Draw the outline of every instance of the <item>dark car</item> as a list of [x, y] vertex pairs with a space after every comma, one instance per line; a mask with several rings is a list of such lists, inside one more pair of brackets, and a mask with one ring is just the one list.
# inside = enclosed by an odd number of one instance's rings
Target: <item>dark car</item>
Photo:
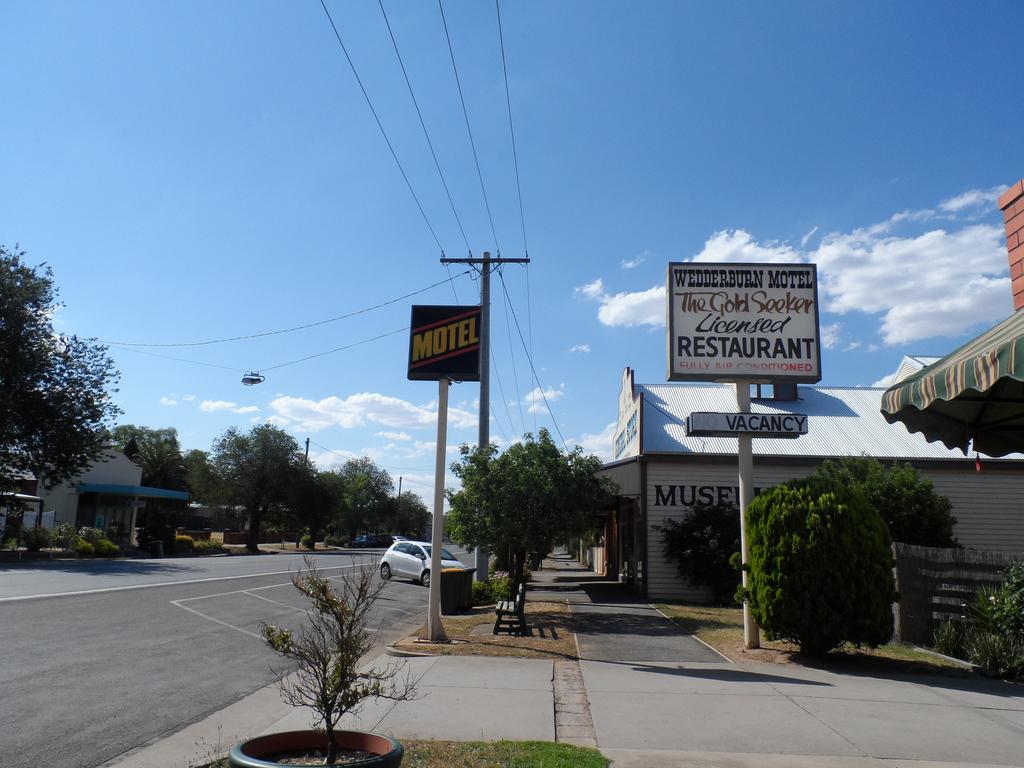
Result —
[[392, 537], [388, 535], [372, 534], [364, 534], [356, 537], [352, 542], [351, 546], [354, 548], [388, 548], [393, 542]]

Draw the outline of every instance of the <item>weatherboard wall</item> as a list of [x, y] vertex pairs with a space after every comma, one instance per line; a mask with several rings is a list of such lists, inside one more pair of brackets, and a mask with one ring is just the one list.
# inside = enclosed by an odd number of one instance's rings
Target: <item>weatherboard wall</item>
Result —
[[[646, 494], [647, 502], [647, 593], [649, 598], [705, 602], [712, 598], [707, 588], [693, 586], [680, 578], [675, 562], [666, 559], [660, 528], [670, 519], [680, 519], [688, 510], [695, 497], [738, 504], [738, 470], [735, 458], [725, 456], [721, 462], [673, 460], [658, 461], [656, 457], [648, 457]], [[990, 466], [977, 473], [972, 459], [947, 468], [922, 467], [921, 473], [932, 480], [937, 491], [950, 499], [957, 522], [955, 533], [961, 545], [970, 548], [1005, 552], [1024, 552], [1024, 473]], [[793, 478], [806, 476], [816, 469], [816, 465], [772, 464], [762, 456], [754, 461], [755, 489], [764, 489]]]

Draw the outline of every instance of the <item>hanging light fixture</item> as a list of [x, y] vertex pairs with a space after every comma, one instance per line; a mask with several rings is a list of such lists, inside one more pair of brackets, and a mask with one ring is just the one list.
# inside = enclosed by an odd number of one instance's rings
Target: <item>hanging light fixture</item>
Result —
[[265, 376], [261, 375], [258, 371], [251, 371], [243, 375], [241, 381], [243, 385], [250, 386], [262, 383], [265, 381]]

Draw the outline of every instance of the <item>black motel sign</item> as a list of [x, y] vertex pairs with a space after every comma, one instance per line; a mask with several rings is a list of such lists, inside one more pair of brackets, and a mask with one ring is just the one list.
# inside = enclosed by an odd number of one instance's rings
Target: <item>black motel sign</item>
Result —
[[413, 305], [412, 309], [408, 367], [408, 380], [438, 380], [446, 378], [459, 381], [480, 381], [480, 362], [481, 306], [435, 305]]

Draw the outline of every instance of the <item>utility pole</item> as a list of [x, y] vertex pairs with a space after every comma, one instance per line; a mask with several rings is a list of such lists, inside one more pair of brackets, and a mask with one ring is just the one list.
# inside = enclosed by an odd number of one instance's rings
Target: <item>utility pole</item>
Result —
[[[462, 258], [441, 258], [441, 264], [463, 264], [480, 265], [481, 281], [480, 285], [481, 289], [480, 302], [481, 306], [480, 353], [481, 358], [478, 448], [483, 449], [489, 445], [489, 420], [490, 416], [489, 401], [490, 355], [490, 279], [491, 265], [500, 265], [506, 263], [529, 264], [529, 258], [492, 258], [489, 251], [484, 251], [481, 258], [474, 257]], [[475, 551], [475, 581], [488, 581], [488, 561], [489, 553], [478, 546]]]
[[310, 444], [310, 439], [308, 436], [305, 440], [305, 460], [308, 465], [308, 460]]

